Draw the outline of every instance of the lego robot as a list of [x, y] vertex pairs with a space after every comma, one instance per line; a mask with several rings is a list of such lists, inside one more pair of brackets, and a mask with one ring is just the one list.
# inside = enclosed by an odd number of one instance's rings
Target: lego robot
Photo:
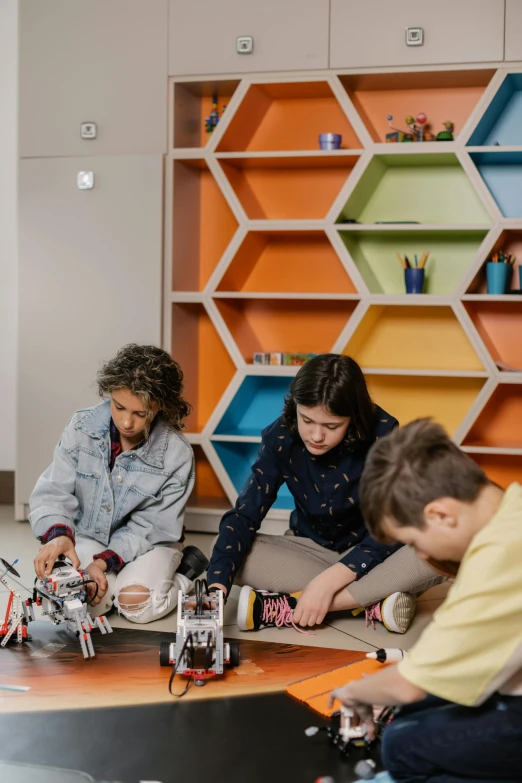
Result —
[[34, 619], [33, 601], [31, 598], [27, 599], [23, 599], [22, 597], [6, 578], [8, 573], [14, 576], [19, 577], [18, 573], [10, 563], [0, 558], [0, 569], [2, 573], [0, 577], [0, 582], [9, 592], [8, 602], [5, 617], [3, 622], [0, 626], [0, 646], [5, 648], [9, 641], [13, 638], [16, 632], [16, 641], [19, 643], [26, 639], [30, 639], [27, 629], [28, 623]]
[[192, 677], [196, 686], [203, 686], [207, 678], [223, 674], [225, 667], [239, 666], [239, 643], [235, 640], [223, 640], [223, 594], [221, 590], [209, 591], [205, 580], [195, 580], [195, 595], [188, 595], [180, 590], [178, 596], [177, 632], [171, 642], [162, 642], [160, 646], [160, 665], [173, 667], [168, 689], [172, 694], [172, 682], [176, 673], [189, 677], [181, 697], [187, 691]]
[[78, 636], [84, 658], [95, 657], [91, 636], [91, 632], [95, 626], [103, 634], [112, 633], [112, 629], [106, 617], [102, 616], [92, 619], [88, 611], [88, 602], [87, 583], [92, 581], [89, 576], [82, 571], [74, 569], [65, 559], [58, 559], [50, 576], [36, 582], [35, 595], [35, 602], [42, 607], [42, 611], [51, 621], [55, 625], [65, 623], [69, 629]]

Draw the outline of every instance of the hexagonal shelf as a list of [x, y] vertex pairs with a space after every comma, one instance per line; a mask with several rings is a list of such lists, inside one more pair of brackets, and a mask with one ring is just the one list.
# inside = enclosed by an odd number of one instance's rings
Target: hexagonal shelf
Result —
[[242, 382], [240, 386], [215, 429], [212, 440], [219, 436], [224, 436], [228, 439], [252, 438], [256, 441], [260, 441], [261, 431], [281, 415], [284, 405], [284, 399], [289, 389], [293, 377], [257, 376], [247, 376]]
[[422, 252], [429, 251], [430, 255], [426, 268], [424, 294], [451, 295], [473, 260], [487, 232], [483, 230], [453, 231], [376, 231], [371, 229], [366, 231], [339, 231], [340, 235], [370, 292], [378, 294], [405, 294], [404, 271], [397, 258], [397, 253], [405, 255], [413, 262], [415, 255], [421, 256]]
[[248, 218], [254, 220], [319, 220], [324, 219], [359, 159], [358, 155], [329, 155], [325, 153], [313, 156], [277, 157], [223, 157], [217, 155], [218, 160]]
[[251, 85], [231, 121], [217, 147], [218, 152], [300, 150], [319, 150], [318, 136], [322, 133], [337, 133], [342, 135], [342, 149], [360, 149], [361, 144], [336, 98], [330, 85], [325, 81], [260, 84]]
[[522, 73], [513, 73], [506, 76], [496, 94], [489, 104], [468, 141], [468, 146], [522, 146]]
[[[406, 116], [423, 112], [427, 115], [430, 129], [435, 135], [443, 129], [443, 123], [449, 120], [455, 124], [455, 136], [459, 133], [475, 107], [494, 73], [493, 69], [475, 71], [441, 71], [414, 73], [390, 73], [341, 75], [340, 80], [365, 124], [374, 142], [385, 142], [385, 137], [390, 131], [390, 124], [402, 130], [407, 130], [404, 120]], [[393, 115], [393, 121], [389, 124], [387, 115]]]
[[225, 510], [230, 508], [230, 503], [226, 494], [209, 461], [201, 445], [193, 444], [193, 448], [195, 460], [195, 472], [196, 476], [194, 488], [190, 496], [189, 505], [201, 509], [208, 508]]
[[173, 303], [172, 308], [172, 326], [171, 349], [172, 355], [184, 370], [184, 397], [191, 402], [193, 409], [187, 420], [188, 432], [200, 432], [206, 424], [210, 416], [235, 373], [236, 368], [228, 352], [222, 342], [204, 306], [196, 303]]
[[519, 268], [522, 267], [522, 230], [504, 230], [494, 244], [470, 283], [467, 288], [467, 294], [476, 295], [487, 295], [487, 291], [486, 270], [485, 265], [494, 253], [501, 251], [516, 258], [515, 263], [513, 265], [513, 271], [510, 278], [508, 290], [517, 292], [521, 289]]
[[[240, 493], [251, 472], [251, 467], [256, 460], [259, 449], [259, 443], [243, 442], [220, 442], [212, 439], [212, 443], [224, 468], [228, 474], [237, 493]], [[272, 508], [279, 509], [293, 509], [295, 505], [287, 486], [284, 483], [278, 491], [278, 496]]]
[[323, 353], [329, 351], [345, 326], [357, 304], [355, 301], [321, 300], [239, 298], [235, 299], [216, 298], [215, 302], [244, 358], [245, 362], [252, 363], [254, 352], [282, 352]]
[[419, 417], [432, 417], [444, 426], [452, 437], [464, 419], [485, 383], [485, 379], [458, 377], [416, 377], [396, 375], [375, 375], [367, 374], [368, 389], [376, 403], [399, 420], [401, 426]]
[[217, 183], [205, 162], [197, 160], [174, 161], [173, 198], [172, 275], [172, 291], [202, 291], [214, 269], [238, 228], [237, 222]]
[[416, 223], [428, 225], [479, 225], [490, 226], [491, 219], [456, 156], [448, 153], [378, 155], [373, 158], [355, 187], [339, 217], [338, 224], [351, 219], [363, 224], [386, 223]]
[[420, 370], [456, 373], [486, 375], [481, 362], [451, 307], [443, 306], [434, 307], [390, 305], [371, 305], [342, 353], [352, 356], [364, 369], [396, 368], [412, 370]]
[[276, 292], [357, 294], [356, 289], [325, 233], [321, 231], [257, 231], [248, 233], [218, 285], [217, 291], [244, 292]]
[[484, 471], [491, 481], [495, 482], [505, 489], [513, 482], [520, 482], [520, 478], [522, 469], [522, 457], [497, 454], [485, 454], [471, 453], [469, 455]]
[[221, 80], [209, 82], [192, 82], [176, 83], [172, 86], [174, 91], [173, 104], [173, 135], [172, 144], [174, 148], [201, 148], [206, 146], [213, 135], [207, 132], [205, 122], [213, 107], [213, 96], [217, 96], [218, 110], [221, 116], [224, 107], [228, 104], [238, 85], [239, 80]]
[[494, 151], [470, 153], [470, 157], [491, 194], [504, 218], [522, 218], [522, 151], [504, 151], [500, 149]]
[[504, 364], [515, 370], [522, 372], [522, 298], [511, 296], [504, 296], [502, 301], [489, 301], [485, 299], [481, 301], [463, 301], [466, 309], [485, 347], [495, 363], [500, 364], [500, 369], [505, 369]]
[[514, 449], [519, 449], [522, 457], [522, 385], [518, 384], [505, 383], [498, 386], [495, 390], [463, 441], [464, 446], [481, 448]]

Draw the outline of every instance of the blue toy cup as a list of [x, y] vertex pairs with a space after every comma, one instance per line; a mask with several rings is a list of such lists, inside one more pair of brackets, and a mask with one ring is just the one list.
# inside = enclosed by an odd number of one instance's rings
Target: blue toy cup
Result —
[[336, 150], [340, 149], [342, 138], [341, 134], [327, 133], [319, 134], [319, 145], [321, 150]]
[[422, 294], [423, 290], [425, 275], [425, 268], [408, 268], [404, 270], [405, 276], [406, 294]]
[[509, 276], [512, 269], [511, 264], [503, 263], [487, 262], [486, 265], [487, 289], [487, 293], [493, 295], [501, 295], [506, 293], [509, 280]]

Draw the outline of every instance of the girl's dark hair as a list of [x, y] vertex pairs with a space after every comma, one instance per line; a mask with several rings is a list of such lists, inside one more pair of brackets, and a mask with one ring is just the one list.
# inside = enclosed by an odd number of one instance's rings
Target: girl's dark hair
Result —
[[289, 394], [285, 399], [283, 422], [292, 436], [298, 437], [297, 414], [297, 404], [308, 407], [321, 406], [334, 415], [351, 418], [346, 438], [353, 443], [369, 440], [374, 428], [375, 406], [371, 399], [362, 370], [352, 358], [337, 354], [322, 354], [308, 360], [298, 372], [291, 385]]
[[97, 375], [99, 394], [103, 397], [118, 389], [127, 389], [140, 398], [152, 419], [151, 401], [156, 402], [159, 406], [159, 412], [173, 429], [181, 430], [185, 427], [183, 420], [190, 414], [192, 407], [182, 396], [183, 386], [183, 373], [180, 366], [163, 350], [155, 346], [147, 345], [129, 344], [121, 348], [113, 359], [104, 363]]

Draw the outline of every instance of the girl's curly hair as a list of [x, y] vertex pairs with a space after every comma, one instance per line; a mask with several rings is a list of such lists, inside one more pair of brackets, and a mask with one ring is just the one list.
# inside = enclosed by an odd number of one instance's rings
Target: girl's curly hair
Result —
[[118, 389], [127, 389], [140, 398], [152, 419], [151, 402], [155, 401], [159, 406], [159, 412], [171, 427], [177, 430], [185, 429], [184, 420], [190, 413], [193, 407], [182, 397], [183, 385], [183, 373], [178, 363], [171, 358], [167, 352], [155, 346], [148, 345], [128, 344], [121, 348], [114, 358], [104, 363], [97, 376], [99, 394], [103, 397]]

